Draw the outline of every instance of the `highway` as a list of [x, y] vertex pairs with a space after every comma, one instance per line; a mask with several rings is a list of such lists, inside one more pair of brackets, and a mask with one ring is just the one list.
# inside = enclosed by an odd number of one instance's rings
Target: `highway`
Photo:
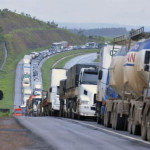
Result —
[[[134, 150], [132, 149], [141, 150], [149, 150], [150, 148], [150, 143], [149, 143], [145, 141], [141, 140], [140, 136], [137, 136], [131, 135], [127, 132], [121, 131], [116, 131], [112, 129], [106, 128], [102, 126], [91, 120], [87, 120], [81, 121], [63, 118], [55, 117], [18, 117], [19, 122], [28, 129], [36, 135], [41, 138], [54, 149], [59, 150], [115, 150]], [[16, 76], [20, 77], [16, 78], [16, 82], [15, 86], [17, 86], [18, 85], [17, 89], [15, 89], [15, 95], [14, 106], [18, 106], [21, 102], [21, 91], [19, 90], [19, 86], [20, 84], [21, 86], [21, 78], [20, 71], [22, 74], [22, 64], [21, 66], [22, 61], [20, 61], [17, 67], [16, 72]], [[65, 68], [69, 68], [73, 65], [77, 63], [85, 63], [85, 61], [88, 63], [92, 62], [96, 58], [93, 56], [97, 54], [89, 54], [85, 56], [79, 56], [75, 58], [74, 58], [67, 63], [66, 62]], [[40, 68], [39, 71], [41, 70]]]

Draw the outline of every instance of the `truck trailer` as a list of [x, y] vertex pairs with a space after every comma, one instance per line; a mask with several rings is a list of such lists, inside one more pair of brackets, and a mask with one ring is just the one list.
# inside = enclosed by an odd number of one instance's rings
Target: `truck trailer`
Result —
[[50, 71], [50, 85], [49, 94], [49, 98], [44, 100], [42, 106], [43, 104], [44, 115], [55, 115], [53, 114], [57, 115], [59, 114], [60, 104], [59, 95], [60, 91], [59, 87], [60, 89], [60, 81], [64, 79], [66, 79], [66, 74], [67, 70], [63, 68], [52, 68]]

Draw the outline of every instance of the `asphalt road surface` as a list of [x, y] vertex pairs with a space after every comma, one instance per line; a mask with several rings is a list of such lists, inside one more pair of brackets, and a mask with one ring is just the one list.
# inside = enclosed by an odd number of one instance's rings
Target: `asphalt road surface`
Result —
[[[70, 119], [55, 117], [18, 117], [18, 121], [27, 128], [35, 134], [40, 137], [48, 144], [54, 149], [59, 150], [135, 150], [133, 149], [140, 150], [149, 150], [150, 148], [150, 143], [149, 143], [145, 141], [141, 140], [140, 136], [137, 136], [131, 135], [127, 132], [120, 131], [116, 131], [102, 126], [91, 120], [79, 121]], [[92, 54], [88, 54], [87, 57], [79, 56], [73, 59], [66, 64], [65, 67], [70, 68], [73, 64], [80, 63], [84, 62], [85, 60], [89, 63], [90, 58], [93, 58]], [[20, 64], [21, 62], [18, 65], [16, 72], [17, 76], [18, 75], [22, 72]], [[20, 101], [19, 90], [14, 91], [17, 92], [19, 97], [16, 97], [15, 105], [18, 104], [17, 99]], [[17, 78], [16, 82], [20, 84], [21, 81]]]
[[[122, 137], [124, 136], [116, 135], [116, 134], [101, 130], [104, 128], [99, 125], [98, 129], [96, 125], [91, 125], [93, 126], [82, 124], [85, 122], [79, 121], [75, 121], [70, 119], [51, 117], [22, 117], [18, 119], [24, 126], [32, 131], [32, 132], [41, 137], [44, 141], [55, 149], [60, 150], [135, 150], [149, 150], [150, 148], [150, 144], [147, 144], [140, 141], [141, 140], [137, 141], [133, 137], [127, 138], [127, 136]], [[90, 124], [88, 122], [88, 120], [86, 124]]]

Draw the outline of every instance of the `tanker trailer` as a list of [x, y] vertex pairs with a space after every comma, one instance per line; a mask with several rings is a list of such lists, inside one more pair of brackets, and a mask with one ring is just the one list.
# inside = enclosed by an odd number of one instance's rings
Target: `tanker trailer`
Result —
[[127, 54], [127, 58], [125, 63], [124, 66], [124, 70], [126, 81], [125, 79], [124, 83], [134, 97], [134, 99], [130, 99], [130, 112], [128, 121], [128, 131], [133, 134], [140, 134], [140, 131], [143, 139], [146, 140], [150, 141], [150, 104], [149, 97], [150, 99], [149, 82], [149, 69], [150, 49], [150, 39], [146, 39], [136, 43], [129, 51]]

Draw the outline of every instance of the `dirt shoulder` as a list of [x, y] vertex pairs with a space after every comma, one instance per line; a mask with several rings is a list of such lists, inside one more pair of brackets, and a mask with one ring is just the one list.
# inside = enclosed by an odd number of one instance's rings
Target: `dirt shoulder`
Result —
[[0, 118], [0, 150], [38, 150], [36, 149], [43, 150], [52, 150], [52, 147], [51, 147], [47, 144], [41, 139], [38, 137], [37, 137], [30, 132], [26, 129], [23, 127], [18, 123], [17, 122], [15, 118]]

